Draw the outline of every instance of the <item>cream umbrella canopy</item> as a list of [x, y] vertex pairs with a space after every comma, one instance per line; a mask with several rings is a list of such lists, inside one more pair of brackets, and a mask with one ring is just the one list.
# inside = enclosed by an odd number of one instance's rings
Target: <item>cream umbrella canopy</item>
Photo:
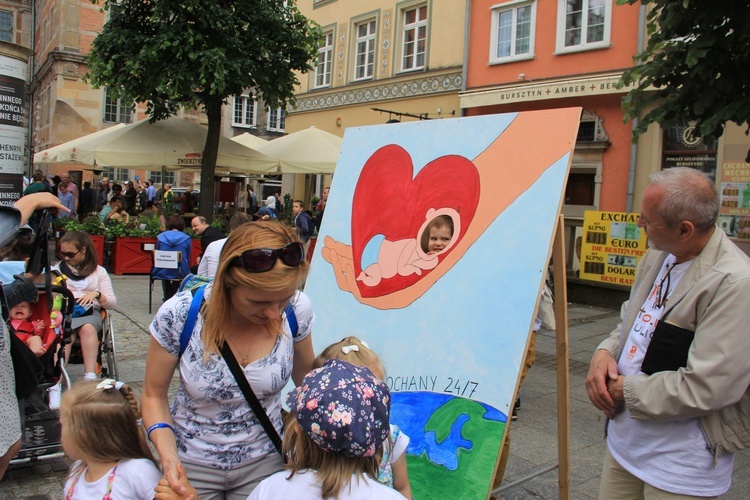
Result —
[[112, 126], [72, 140], [45, 150], [35, 153], [33, 159], [35, 164], [39, 164], [44, 163], [48, 164], [71, 163], [79, 163], [77, 159], [77, 147], [82, 143], [96, 137], [104, 137], [127, 125], [119, 123]]
[[314, 127], [310, 127], [267, 142], [268, 144], [257, 148], [258, 151], [279, 162], [279, 169], [277, 173], [325, 174], [332, 174], [335, 169], [342, 143], [342, 138]]
[[268, 141], [252, 134], [246, 132], [242, 134], [231, 138], [232, 141], [236, 142], [252, 149], [257, 149], [268, 144]]
[[[81, 163], [121, 167], [150, 167], [165, 166], [169, 169], [200, 169], [203, 149], [205, 145], [207, 128], [182, 119], [173, 117], [152, 123], [147, 120], [136, 122], [109, 133], [93, 137], [78, 144], [76, 159]], [[239, 172], [264, 173], [275, 173], [278, 162], [252, 149], [221, 136], [216, 164], [218, 168]]]

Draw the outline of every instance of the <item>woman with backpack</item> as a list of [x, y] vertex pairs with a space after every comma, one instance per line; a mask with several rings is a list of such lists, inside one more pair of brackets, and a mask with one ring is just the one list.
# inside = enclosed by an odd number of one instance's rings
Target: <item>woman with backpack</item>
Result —
[[[162, 460], [164, 477], [175, 491], [185, 495], [183, 468], [190, 483], [203, 498], [218, 494], [227, 498], [246, 498], [262, 479], [283, 469], [283, 459], [276, 446], [282, 429], [280, 393], [292, 375], [292, 360], [295, 373], [305, 373], [311, 368], [314, 357], [309, 330], [294, 338], [283, 331], [282, 314], [306, 276], [308, 268], [302, 245], [293, 231], [282, 224], [259, 222], [241, 226], [231, 233], [224, 246], [214, 282], [200, 289], [195, 296], [189, 291], [180, 292], [163, 304], [150, 326], [151, 334], [142, 399], [144, 425]], [[180, 387], [170, 412], [168, 405], [168, 390], [175, 368], [180, 365]], [[200, 307], [200, 315], [190, 316], [192, 307]], [[187, 334], [183, 353], [180, 341], [183, 333]], [[249, 382], [251, 394], [242, 388], [242, 382]], [[258, 405], [253, 410], [253, 395]], [[205, 299], [196, 301], [201, 293]]]

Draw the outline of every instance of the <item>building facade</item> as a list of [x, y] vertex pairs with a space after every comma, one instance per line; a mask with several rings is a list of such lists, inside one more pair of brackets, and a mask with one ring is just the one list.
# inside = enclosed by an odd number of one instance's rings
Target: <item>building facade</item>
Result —
[[[296, 5], [304, 15], [318, 23], [323, 31], [315, 70], [300, 76], [296, 107], [289, 110], [286, 125], [289, 133], [313, 126], [342, 137], [346, 127], [382, 124], [391, 121], [450, 118], [460, 115], [458, 93], [463, 87], [464, 33], [467, 2], [452, 0], [374, 0], [366, 2], [355, 0], [299, 0]], [[294, 190], [294, 198], [307, 199], [313, 193], [319, 193], [320, 183], [314, 184], [298, 175]]]
[[[616, 85], [623, 72], [633, 65], [633, 56], [638, 53], [642, 42], [643, 18], [639, 6], [615, 5], [615, 0], [472, 0], [468, 26], [469, 40], [465, 89], [460, 98], [461, 107], [466, 116], [577, 106], [584, 108], [562, 210], [566, 218], [566, 235], [571, 251], [580, 228], [585, 210], [628, 211], [637, 206], [633, 188], [636, 177], [646, 175], [649, 165], [642, 163], [642, 173], [636, 163], [636, 145], [631, 143], [632, 124], [624, 122], [620, 102], [626, 90]], [[575, 269], [577, 261], [569, 259], [568, 265]]]

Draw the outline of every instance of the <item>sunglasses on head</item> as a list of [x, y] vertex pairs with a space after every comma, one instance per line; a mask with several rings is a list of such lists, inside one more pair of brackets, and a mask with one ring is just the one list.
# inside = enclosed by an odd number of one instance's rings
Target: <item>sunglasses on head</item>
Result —
[[62, 256], [63, 257], [67, 259], [71, 259], [75, 257], [77, 254], [81, 252], [81, 249], [77, 250], [79, 251], [73, 252], [67, 252], [61, 251], [60, 253]]
[[277, 259], [289, 267], [297, 267], [304, 261], [304, 246], [298, 242], [292, 242], [278, 249], [263, 248], [247, 250], [233, 260], [230, 265], [236, 267], [241, 267], [247, 271], [253, 273], [260, 273], [270, 271], [274, 266]]

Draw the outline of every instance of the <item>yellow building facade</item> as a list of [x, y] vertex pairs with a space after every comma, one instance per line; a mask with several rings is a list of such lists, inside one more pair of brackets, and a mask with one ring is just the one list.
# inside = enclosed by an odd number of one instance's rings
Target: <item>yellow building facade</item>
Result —
[[[313, 126], [342, 137], [347, 127], [383, 124], [391, 120], [401, 121], [450, 118], [460, 115], [459, 97], [465, 77], [464, 72], [466, 2], [451, 0], [372, 0], [365, 2], [357, 0], [299, 0], [296, 5], [303, 14], [321, 25], [322, 35], [315, 69], [307, 74], [299, 75], [300, 85], [296, 95], [296, 107], [289, 109], [285, 132], [290, 133]], [[309, 199], [311, 195], [318, 194], [322, 185], [298, 175], [293, 190], [294, 198]]]

